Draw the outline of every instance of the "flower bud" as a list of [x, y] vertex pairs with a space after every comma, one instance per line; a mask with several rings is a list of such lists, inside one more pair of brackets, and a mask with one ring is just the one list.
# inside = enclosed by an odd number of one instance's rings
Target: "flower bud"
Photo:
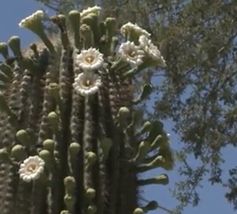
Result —
[[96, 193], [95, 189], [91, 188], [88, 188], [86, 191], [86, 197], [90, 200], [94, 199], [96, 195]]
[[16, 136], [17, 140], [23, 145], [25, 146], [29, 146], [31, 142], [30, 136], [27, 132], [26, 130], [22, 129], [18, 131], [17, 130]]
[[75, 178], [71, 176], [68, 176], [64, 178], [64, 185], [67, 193], [72, 195], [75, 190], [76, 184]]
[[15, 56], [21, 58], [22, 56], [21, 51], [20, 38], [17, 36], [13, 36], [8, 40], [8, 44]]
[[5, 42], [1, 42], [0, 45], [0, 54], [2, 54], [2, 56], [6, 59], [9, 57], [8, 48], [7, 44]]
[[50, 139], [46, 139], [43, 143], [43, 145], [44, 149], [45, 149], [51, 152], [52, 154], [53, 152], [55, 147], [55, 143], [56, 144], [54, 140]]
[[14, 146], [11, 150], [11, 156], [17, 160], [18, 161], [24, 160], [25, 159], [27, 155], [25, 149], [22, 145], [18, 144]]
[[144, 211], [140, 208], [136, 208], [133, 212], [133, 214], [144, 214]]

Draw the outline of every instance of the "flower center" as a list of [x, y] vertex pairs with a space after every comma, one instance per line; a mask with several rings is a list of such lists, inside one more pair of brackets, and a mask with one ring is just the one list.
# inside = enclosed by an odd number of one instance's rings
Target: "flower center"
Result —
[[94, 61], [94, 57], [90, 55], [85, 58], [86, 62], [90, 64]]
[[33, 171], [34, 173], [37, 167], [37, 165], [35, 164], [31, 164], [27, 167], [27, 171], [32, 173]]
[[136, 51], [132, 50], [129, 50], [128, 53], [129, 57], [134, 58], [136, 55]]
[[85, 82], [85, 86], [87, 86], [87, 87], [91, 85], [91, 82], [88, 78]]

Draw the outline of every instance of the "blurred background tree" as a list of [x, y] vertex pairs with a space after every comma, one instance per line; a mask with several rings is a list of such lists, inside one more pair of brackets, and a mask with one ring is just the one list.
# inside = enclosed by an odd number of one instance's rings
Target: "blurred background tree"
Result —
[[[225, 160], [222, 154], [223, 149], [228, 146], [237, 147], [237, 46], [237, 1], [233, 0], [151, 0], [147, 1], [139, 0], [56, 0], [36, 0], [41, 2], [58, 13], [64, 12], [74, 8], [83, 8], [97, 4], [104, 8], [106, 16], [111, 15], [116, 17], [119, 23], [129, 20], [137, 23], [152, 33], [153, 41], [160, 41], [159, 45], [162, 53], [167, 62], [167, 68], [156, 72], [152, 71], [145, 77], [150, 81], [157, 83], [155, 93], [152, 97], [154, 108], [148, 110], [156, 113], [157, 118], [164, 120], [171, 120], [174, 125], [174, 131], [180, 136], [182, 149], [177, 154], [178, 160], [183, 163], [178, 172], [187, 178], [176, 185], [175, 194], [183, 206], [189, 203], [197, 205], [199, 198], [196, 189], [205, 176], [212, 184], [217, 183], [226, 187], [226, 197], [237, 209], [237, 166], [233, 164], [233, 168], [229, 170], [229, 177], [227, 181], [223, 179], [221, 165]], [[196, 168], [192, 166], [189, 157], [194, 155], [200, 164]]]

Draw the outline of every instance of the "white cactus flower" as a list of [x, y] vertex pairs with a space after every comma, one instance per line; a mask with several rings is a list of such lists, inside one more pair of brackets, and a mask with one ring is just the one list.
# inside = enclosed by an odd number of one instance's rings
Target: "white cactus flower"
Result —
[[43, 172], [44, 171], [44, 167], [45, 163], [43, 159], [42, 159], [38, 156], [31, 156], [26, 159], [25, 159], [23, 163], [20, 164], [19, 175], [22, 180], [26, 182], [29, 182], [33, 180], [37, 180]]
[[154, 45], [150, 39], [143, 35], [142, 34], [139, 38], [139, 42], [141, 47], [149, 57], [150, 57], [155, 61], [159, 62], [160, 65], [165, 66], [166, 66], [166, 63], [158, 48]]
[[88, 15], [93, 14], [97, 15], [98, 16], [99, 15], [101, 11], [101, 7], [97, 6], [93, 6], [95, 7], [88, 7], [88, 8], [83, 10], [80, 14], [81, 19], [82, 18]]
[[31, 28], [38, 24], [42, 20], [44, 16], [44, 12], [41, 10], [37, 10], [36, 12], [20, 21], [19, 26], [23, 28]]
[[73, 84], [74, 89], [81, 95], [84, 96], [88, 96], [96, 93], [99, 89], [102, 84], [101, 79], [98, 74], [92, 73], [79, 73], [81, 74], [77, 75]]
[[82, 50], [80, 54], [76, 56], [76, 64], [81, 68], [85, 70], [94, 70], [100, 68], [103, 64], [104, 60], [103, 59], [103, 54], [101, 54], [98, 50], [94, 48], [91, 48], [87, 50]]
[[120, 28], [121, 35], [122, 34], [124, 36], [126, 36], [129, 32], [133, 32], [139, 36], [142, 35], [144, 35], [148, 37], [150, 36], [150, 33], [149, 33], [144, 29], [140, 27], [136, 24], [134, 24], [130, 22], [129, 22], [125, 24]]
[[136, 67], [140, 65], [143, 61], [144, 54], [143, 50], [140, 49], [140, 47], [135, 45], [134, 42], [127, 41], [127, 42], [121, 44], [118, 51], [121, 56], [121, 58], [128, 62], [132, 67]]

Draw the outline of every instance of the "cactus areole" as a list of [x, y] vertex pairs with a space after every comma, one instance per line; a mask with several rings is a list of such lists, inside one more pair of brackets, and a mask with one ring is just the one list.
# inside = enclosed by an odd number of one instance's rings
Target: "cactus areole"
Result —
[[[118, 31], [115, 18], [109, 17], [104, 20], [100, 17], [101, 8], [97, 6], [81, 11], [74, 10], [65, 15], [59, 15], [49, 18], [58, 28], [58, 35], [48, 36], [44, 26], [45, 15], [43, 11], [37, 11], [20, 22], [18, 26], [26, 28], [36, 34], [42, 40], [36, 44], [32, 44], [27, 51], [21, 51], [20, 38], [16, 36], [11, 37], [7, 43], [0, 43], [0, 52], [5, 60], [0, 65], [0, 168], [0, 214], [131, 214], [146, 213], [158, 206], [154, 201], [144, 205], [138, 190], [140, 186], [152, 184], [168, 184], [168, 178], [166, 174], [159, 175], [153, 178], [141, 179], [140, 173], [159, 167], [168, 170], [172, 168], [173, 162], [167, 136], [163, 130], [161, 122], [155, 120], [145, 121], [136, 113], [137, 105], [144, 100], [151, 91], [151, 85], [145, 84], [138, 93], [133, 88], [134, 80], [144, 71], [155, 66], [164, 66], [165, 62], [160, 52], [150, 39], [150, 34], [136, 24], [128, 23], [124, 25]], [[7, 50], [11, 49], [12, 55]]]

